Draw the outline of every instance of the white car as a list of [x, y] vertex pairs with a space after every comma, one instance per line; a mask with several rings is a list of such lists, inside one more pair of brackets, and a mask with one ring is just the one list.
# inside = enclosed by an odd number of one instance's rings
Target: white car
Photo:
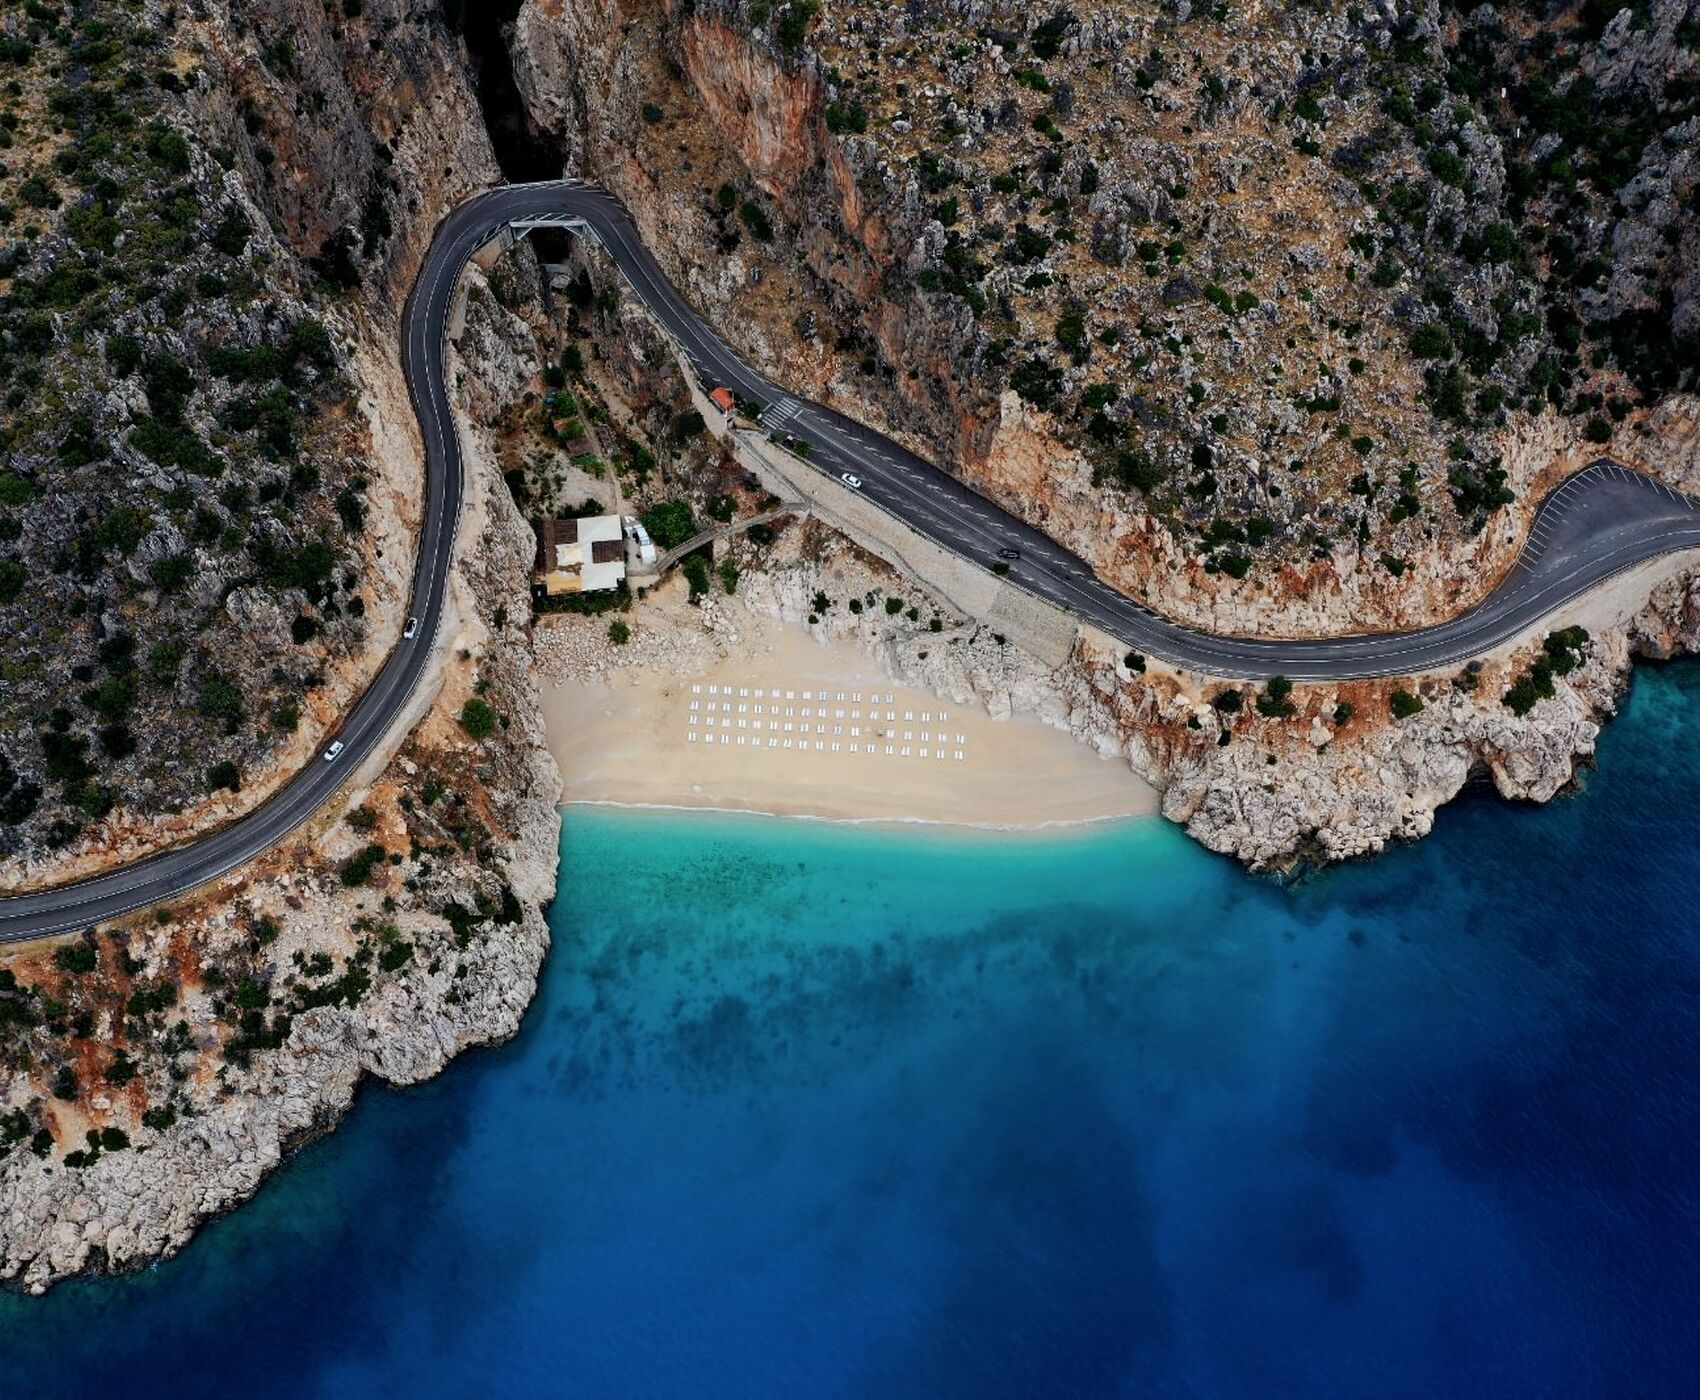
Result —
[[411, 640], [416, 636], [419, 630], [420, 623], [418, 617], [409, 617], [406, 624], [403, 634], [403, 640]]
[[326, 762], [334, 762], [340, 755], [344, 749], [344, 742], [339, 739], [332, 742], [323, 755]]
[[859, 477], [850, 473], [841, 473], [841, 479], [849, 488], [858, 490], [861, 489], [863, 483]]

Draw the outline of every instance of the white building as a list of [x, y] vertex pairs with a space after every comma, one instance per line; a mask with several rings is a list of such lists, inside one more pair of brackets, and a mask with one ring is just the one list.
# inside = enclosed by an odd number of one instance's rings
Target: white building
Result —
[[615, 589], [626, 576], [626, 555], [621, 516], [607, 515], [573, 519], [542, 521], [534, 526], [538, 544], [534, 576], [535, 585], [548, 596]]

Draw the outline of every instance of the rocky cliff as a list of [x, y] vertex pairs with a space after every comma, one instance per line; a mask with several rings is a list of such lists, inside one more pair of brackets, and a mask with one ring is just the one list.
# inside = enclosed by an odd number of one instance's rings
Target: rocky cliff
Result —
[[[500, 475], [483, 411], [514, 394], [514, 356], [537, 362], [527, 333], [475, 287], [466, 338], [474, 353], [451, 370], [470, 410], [468, 491], [440, 657], [395, 755], [375, 762], [313, 826], [251, 866], [180, 903], [57, 943], [0, 953], [0, 1280], [37, 1290], [77, 1270], [133, 1268], [182, 1246], [202, 1219], [243, 1201], [289, 1150], [337, 1121], [365, 1073], [406, 1084], [433, 1075], [460, 1050], [512, 1035], [529, 1000], [548, 940], [542, 910], [554, 893], [559, 780], [540, 733], [526, 634], [532, 537]], [[379, 0], [354, 15], [293, 3], [150, 13], [160, 39], [130, 42], [176, 74], [157, 159], [207, 170], [224, 203], [180, 210], [235, 225], [234, 208], [275, 295], [307, 297], [331, 332], [341, 446], [288, 447], [285, 463], [310, 461], [333, 502], [357, 480], [359, 500], [340, 522], [360, 577], [334, 562], [335, 598], [294, 586], [229, 591], [223, 615], [275, 656], [346, 655], [348, 665], [312, 674], [301, 700], [297, 743], [272, 745], [266, 760], [282, 773], [301, 758], [398, 633], [420, 482], [418, 437], [397, 361], [397, 313], [437, 218], [460, 196], [497, 174], [458, 42], [436, 17]], [[265, 327], [297, 316], [303, 301], [213, 329], [238, 385], [274, 372]], [[114, 813], [39, 868], [63, 875], [81, 851], [128, 856]], [[238, 714], [251, 714], [269, 669], [225, 648]], [[179, 826], [136, 829], [138, 843], [200, 829], [238, 806], [185, 802]], [[167, 762], [151, 715], [131, 707], [140, 758]], [[211, 508], [226, 525], [245, 524], [228, 470]], [[185, 426], [217, 420], [225, 394], [181, 410]], [[99, 662], [120, 677], [126, 657], [148, 658], [145, 646], [102, 650]], [[296, 523], [313, 526], [312, 498], [281, 494]], [[264, 795], [259, 759], [241, 773], [245, 801]], [[150, 626], [145, 595], [126, 605], [125, 628]], [[35, 780], [26, 766], [0, 798]], [[294, 637], [290, 617], [321, 621]], [[199, 784], [204, 762], [179, 766]]]
[[[0, 978], [5, 1073], [0, 1084], [0, 1278], [36, 1290], [84, 1268], [128, 1269], [183, 1246], [202, 1219], [242, 1202], [293, 1147], [336, 1123], [366, 1073], [402, 1085], [432, 1076], [461, 1050], [511, 1036], [531, 998], [549, 936], [541, 910], [554, 895], [560, 781], [542, 737], [527, 641], [517, 620], [527, 616], [532, 537], [497, 472], [488, 443], [475, 438], [438, 695], [394, 760], [298, 838], [194, 900], [57, 946], [8, 954]], [[501, 717], [492, 737], [474, 740], [462, 709], [475, 695]]]
[[573, 166], [621, 192], [670, 271], [749, 354], [781, 378], [886, 427], [1091, 559], [1102, 575], [1167, 613], [1207, 627], [1305, 634], [1432, 621], [1481, 595], [1511, 563], [1538, 495], [1605, 448], [1636, 465], [1672, 455], [1658, 428], [1665, 399], [1691, 387], [1697, 256], [1690, 222], [1676, 216], [1694, 191], [1695, 29], [1683, 0], [1627, 11], [1605, 26], [1596, 12], [1330, 10], [1094, 5], [1038, 17], [1018, 5], [979, 0], [897, 15], [856, 4], [618, 1], [578, 8], [527, 0], [511, 32], [515, 75], [531, 121], [558, 140]]

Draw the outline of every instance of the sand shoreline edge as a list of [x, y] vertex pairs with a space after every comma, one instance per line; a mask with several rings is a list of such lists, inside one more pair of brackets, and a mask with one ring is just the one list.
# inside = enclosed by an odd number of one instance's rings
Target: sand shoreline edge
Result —
[[740, 598], [721, 599], [711, 620], [668, 587], [631, 615], [631, 645], [608, 645], [601, 624], [578, 619], [553, 623], [558, 639], [576, 638], [571, 657], [549, 667], [540, 696], [547, 741], [562, 774], [563, 805], [736, 812], [849, 823], [1033, 832], [1157, 813], [1159, 796], [1119, 755], [1105, 756], [1052, 721], [1019, 711], [995, 718], [978, 699], [952, 697], [899, 680], [861, 646], [750, 611]]
[[1136, 811], [1051, 819], [1030, 824], [982, 822], [943, 818], [888, 816], [836, 816], [803, 811], [787, 811], [678, 802], [630, 802], [599, 798], [564, 798], [558, 803], [559, 809], [586, 808], [625, 811], [749, 817], [783, 821], [797, 821], [837, 826], [910, 829], [916, 827], [935, 828], [942, 832], [959, 832], [1003, 836], [1062, 834], [1084, 828], [1097, 828], [1127, 823], [1145, 823], [1161, 817], [1156, 811]]

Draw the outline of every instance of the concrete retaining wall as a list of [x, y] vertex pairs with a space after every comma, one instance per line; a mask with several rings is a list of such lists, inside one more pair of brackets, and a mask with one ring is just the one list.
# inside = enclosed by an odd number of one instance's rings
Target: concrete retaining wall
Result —
[[948, 602], [958, 613], [974, 618], [1053, 667], [1064, 663], [1074, 648], [1078, 628], [1071, 616], [935, 544], [857, 492], [768, 441], [759, 430], [736, 428], [728, 434], [738, 461], [776, 494], [793, 493], [811, 501], [814, 514]]
[[948, 551], [808, 462], [770, 442], [760, 430], [738, 428], [711, 402], [682, 351], [667, 336], [694, 405], [715, 437], [729, 442], [740, 464], [757, 476], [774, 495], [800, 497], [811, 504], [812, 513], [946, 601], [960, 614], [977, 620], [1047, 664], [1058, 668], [1070, 657], [1081, 629], [1071, 615]]

